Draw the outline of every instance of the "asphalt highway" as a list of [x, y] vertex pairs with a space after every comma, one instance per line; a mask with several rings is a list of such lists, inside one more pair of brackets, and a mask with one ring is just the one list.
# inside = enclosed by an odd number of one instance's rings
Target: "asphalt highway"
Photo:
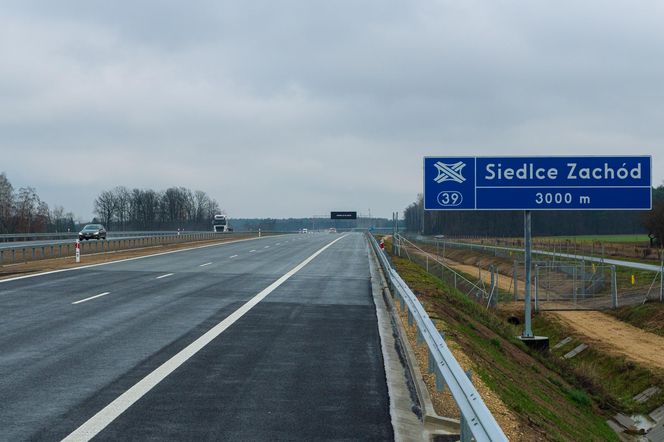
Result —
[[374, 304], [372, 299], [366, 241], [360, 233], [287, 235], [202, 247], [179, 252], [0, 282], [0, 440], [162, 440], [393, 440], [386, 382]]

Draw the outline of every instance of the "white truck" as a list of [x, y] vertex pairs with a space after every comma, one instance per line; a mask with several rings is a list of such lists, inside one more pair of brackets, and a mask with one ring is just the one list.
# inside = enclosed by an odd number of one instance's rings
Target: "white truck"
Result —
[[230, 227], [228, 218], [226, 215], [218, 214], [214, 216], [213, 223], [213, 231], [216, 233], [227, 233], [233, 231], [232, 227]]

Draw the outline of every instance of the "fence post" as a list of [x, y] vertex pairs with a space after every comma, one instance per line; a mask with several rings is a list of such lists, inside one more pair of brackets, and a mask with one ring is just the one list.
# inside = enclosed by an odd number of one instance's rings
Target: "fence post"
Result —
[[612, 306], [615, 310], [618, 306], [617, 291], [617, 286], [616, 269], [615, 265], [611, 265], [611, 274], [612, 296]]
[[514, 260], [513, 278], [514, 296], [514, 301], [518, 301], [518, 272], [517, 274], [518, 268], [518, 264], [517, 260]]
[[572, 270], [573, 276], [573, 295], [574, 305], [578, 304], [577, 303], [577, 268], [576, 264], [573, 264]]
[[585, 294], [586, 294], [585, 290], [586, 278], [585, 259], [582, 259], [581, 264], [581, 273], [580, 277], [581, 281], [581, 294], [584, 299], [585, 299]]
[[661, 258], [660, 265], [660, 291], [659, 300], [660, 302], [664, 302], [664, 254], [661, 250], [660, 253]]

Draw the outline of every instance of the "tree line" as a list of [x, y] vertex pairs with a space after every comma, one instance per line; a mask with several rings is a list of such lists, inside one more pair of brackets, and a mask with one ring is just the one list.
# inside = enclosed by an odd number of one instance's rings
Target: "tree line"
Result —
[[4, 172], [0, 174], [0, 234], [25, 233], [62, 232], [76, 230], [73, 213], [65, 211], [60, 205], [50, 209], [47, 203], [41, 200], [33, 187], [22, 187], [15, 190]]
[[[649, 211], [634, 211], [628, 210], [606, 211], [532, 211], [532, 222], [533, 235], [543, 236], [603, 234], [620, 234], [643, 233], [651, 234], [651, 238], [664, 238], [664, 185], [653, 189], [653, 209]], [[404, 211], [407, 231], [420, 232], [426, 235], [475, 236], [504, 237], [515, 237], [523, 235], [523, 211], [423, 211], [423, 201], [421, 193]]]
[[112, 189], [102, 191], [94, 201], [94, 212], [97, 216], [97, 220], [105, 225], [107, 229], [116, 230], [210, 230], [213, 216], [221, 211], [216, 200], [207, 195], [204, 191], [199, 190], [193, 191], [184, 187], [171, 187], [163, 191], [157, 191], [150, 189], [129, 189], [123, 186], [118, 186]]

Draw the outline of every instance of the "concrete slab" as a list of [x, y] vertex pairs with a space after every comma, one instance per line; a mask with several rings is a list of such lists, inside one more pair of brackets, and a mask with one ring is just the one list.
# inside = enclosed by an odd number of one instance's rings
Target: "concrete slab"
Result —
[[664, 421], [660, 421], [658, 424], [647, 433], [646, 438], [651, 442], [664, 442]]
[[652, 386], [654, 387], [650, 387], [642, 392], [635, 396], [634, 396], [633, 400], [639, 403], [643, 403], [645, 402], [660, 391], [659, 387]]
[[654, 410], [649, 414], [650, 418], [657, 422], [664, 420], [664, 405], [663, 405], [658, 408]]
[[554, 346], [553, 349], [558, 349], [562, 347], [568, 343], [572, 341], [572, 337], [567, 337], [563, 339]]
[[630, 431], [636, 431], [637, 429], [635, 423], [630, 417], [620, 413], [617, 414], [613, 416], [613, 418], [616, 422], [620, 424], [621, 426]]
[[615, 432], [619, 434], [624, 433], [625, 429], [624, 427], [620, 425], [615, 421], [611, 419], [610, 419], [606, 421], [607, 425]]
[[563, 358], [566, 359], [570, 359], [574, 357], [589, 347], [588, 346], [587, 344], [580, 344], [580, 345], [576, 347], [572, 350], [564, 355]]

